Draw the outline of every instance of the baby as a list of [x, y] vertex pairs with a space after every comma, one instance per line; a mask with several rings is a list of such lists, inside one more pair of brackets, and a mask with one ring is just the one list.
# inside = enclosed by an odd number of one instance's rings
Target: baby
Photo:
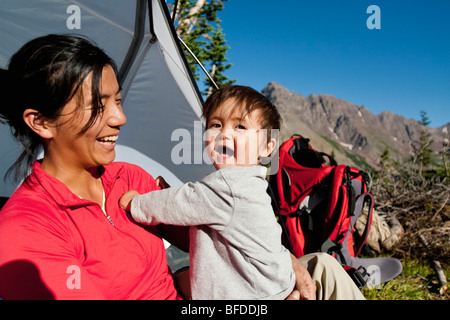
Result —
[[137, 222], [145, 224], [165, 224], [190, 226], [190, 274], [192, 299], [284, 299], [293, 291], [295, 280], [290, 253], [281, 243], [281, 230], [272, 210], [270, 197], [267, 193], [267, 168], [261, 165], [261, 159], [270, 155], [277, 143], [270, 131], [280, 129], [280, 116], [274, 105], [258, 92], [248, 87], [240, 86], [224, 86], [209, 97], [204, 106], [204, 116], [206, 120], [206, 149], [217, 171], [210, 174], [198, 182], [188, 183], [180, 187], [173, 187], [140, 195], [133, 191], [124, 194], [120, 201], [121, 208], [126, 208]]

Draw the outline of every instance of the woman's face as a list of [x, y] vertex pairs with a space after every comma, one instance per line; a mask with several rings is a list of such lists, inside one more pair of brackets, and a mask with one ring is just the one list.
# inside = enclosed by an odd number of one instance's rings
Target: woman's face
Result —
[[61, 114], [55, 122], [53, 129], [53, 137], [49, 143], [45, 155], [58, 160], [56, 163], [78, 168], [88, 168], [111, 163], [115, 157], [115, 146], [121, 126], [125, 124], [127, 120], [122, 110], [120, 89], [113, 68], [107, 64], [103, 69], [100, 85], [99, 83], [101, 102], [104, 108], [99, 114], [93, 125], [86, 131], [81, 134], [80, 133], [90, 118], [92, 109], [92, 96], [91, 92], [92, 72], [86, 79], [83, 84], [83, 95], [81, 100], [77, 94], [64, 106]]

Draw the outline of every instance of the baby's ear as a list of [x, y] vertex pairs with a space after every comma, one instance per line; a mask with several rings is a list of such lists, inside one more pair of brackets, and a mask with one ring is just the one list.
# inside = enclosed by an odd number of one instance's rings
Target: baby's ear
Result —
[[49, 139], [53, 138], [53, 133], [49, 126], [48, 125], [48, 119], [39, 112], [37, 110], [31, 109], [26, 109], [23, 113], [23, 119], [26, 124], [37, 134], [43, 138], [45, 139]]
[[266, 147], [262, 149], [260, 153], [260, 157], [269, 157], [277, 145], [277, 143], [276, 139], [272, 138], [271, 138], [269, 142], [268, 142]]

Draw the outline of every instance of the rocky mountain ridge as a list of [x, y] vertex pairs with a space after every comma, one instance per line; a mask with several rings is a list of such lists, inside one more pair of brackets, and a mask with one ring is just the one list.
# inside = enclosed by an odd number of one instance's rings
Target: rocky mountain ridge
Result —
[[[380, 157], [384, 150], [389, 147], [391, 157], [398, 160], [402, 160], [411, 155], [412, 143], [419, 140], [423, 127], [417, 120], [405, 118], [390, 111], [386, 111], [376, 115], [361, 105], [356, 105], [330, 95], [321, 94], [305, 96], [291, 91], [277, 83], [271, 81], [261, 92], [277, 106], [283, 119], [280, 135], [280, 140], [283, 142], [293, 134], [300, 134], [311, 139], [311, 144], [315, 149], [329, 153], [333, 153], [338, 163], [353, 165], [364, 169], [373, 168], [378, 168]], [[433, 151], [437, 153], [443, 150], [443, 142], [450, 139], [450, 123], [438, 128], [424, 127], [432, 136], [434, 142], [432, 146]]]

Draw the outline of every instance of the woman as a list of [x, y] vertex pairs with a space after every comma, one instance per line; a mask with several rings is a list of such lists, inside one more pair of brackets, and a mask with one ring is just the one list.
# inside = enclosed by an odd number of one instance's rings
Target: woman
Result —
[[[12, 57], [8, 72], [1, 72], [6, 86], [3, 97], [10, 97], [8, 103], [3, 102], [1, 113], [11, 127], [15, 137], [24, 145], [24, 151], [12, 168], [16, 178], [23, 178], [31, 167], [32, 171], [2, 209], [0, 216], [0, 296], [4, 299], [22, 298], [91, 299], [177, 299], [178, 295], [168, 268], [163, 244], [158, 230], [146, 230], [134, 223], [118, 206], [118, 198], [133, 185], [143, 191], [150, 191], [157, 188], [153, 178], [138, 167], [123, 163], [113, 163], [115, 156], [114, 147], [122, 125], [127, 121], [122, 109], [120, 90], [116, 77], [116, 65], [105, 53], [84, 39], [70, 36], [49, 35], [27, 43]], [[43, 160], [35, 161], [42, 147], [44, 151]], [[166, 235], [174, 244], [178, 240]]]

